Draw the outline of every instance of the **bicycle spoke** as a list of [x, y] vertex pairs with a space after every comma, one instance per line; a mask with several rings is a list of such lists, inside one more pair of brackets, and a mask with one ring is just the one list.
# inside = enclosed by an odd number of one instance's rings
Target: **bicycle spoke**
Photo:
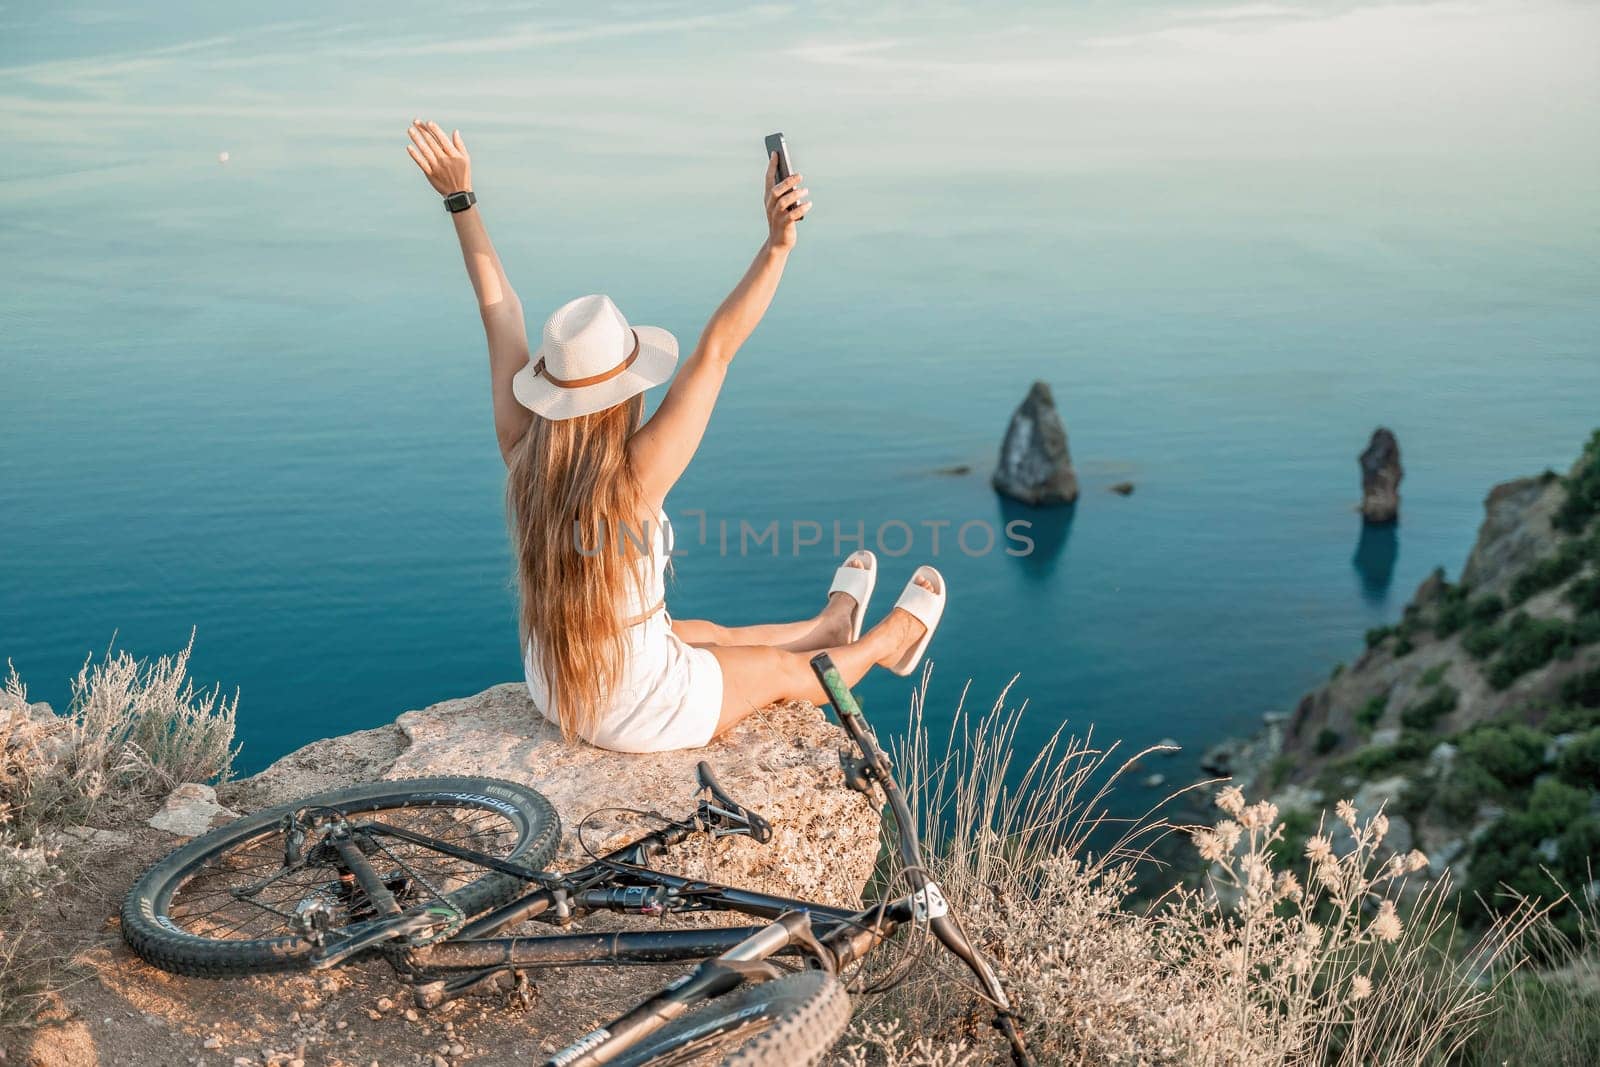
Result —
[[[284, 843], [281, 829], [273, 828], [240, 843], [189, 876], [174, 892], [168, 908], [169, 918], [180, 927], [199, 936], [220, 940], [286, 936], [291, 933], [294, 908], [315, 893], [337, 912], [335, 923], [347, 923], [367, 905], [361, 890], [341, 885], [339, 869], [325, 862], [283, 867]], [[495, 855], [505, 855], [516, 840], [516, 828], [502, 815], [487, 810], [439, 805], [399, 806], [350, 814], [355, 829], [368, 816], [451, 845]], [[402, 881], [408, 899], [438, 901], [490, 873], [476, 864], [412, 842], [381, 839], [370, 837], [379, 874], [386, 882]], [[304, 843], [301, 855], [313, 856], [323, 842], [314, 838]], [[236, 890], [249, 887], [254, 891], [243, 895]]]

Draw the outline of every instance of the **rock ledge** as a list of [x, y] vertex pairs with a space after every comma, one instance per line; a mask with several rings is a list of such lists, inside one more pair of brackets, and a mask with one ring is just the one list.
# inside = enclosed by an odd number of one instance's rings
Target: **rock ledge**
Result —
[[[557, 729], [543, 718], [520, 683], [507, 683], [471, 696], [404, 713], [392, 725], [315, 742], [286, 756], [258, 774], [222, 789], [229, 806], [256, 808], [361, 780], [439, 775], [485, 775], [529, 784], [547, 796], [563, 820], [563, 839], [555, 864], [562, 867], [587, 861], [575, 834], [587, 815], [611, 807], [678, 816], [692, 809], [696, 796], [695, 765], [708, 760], [729, 794], [773, 823], [773, 840], [765, 846], [741, 837], [694, 844], [673, 859], [681, 873], [760, 890], [847, 906], [856, 906], [877, 856], [880, 824], [875, 804], [844, 787], [837, 752], [848, 745], [844, 734], [814, 706], [800, 702], [765, 709], [705, 749], [648, 754], [621, 754], [563, 741]], [[612, 814], [586, 823], [583, 840], [596, 852], [622, 843], [641, 832], [641, 819]]]

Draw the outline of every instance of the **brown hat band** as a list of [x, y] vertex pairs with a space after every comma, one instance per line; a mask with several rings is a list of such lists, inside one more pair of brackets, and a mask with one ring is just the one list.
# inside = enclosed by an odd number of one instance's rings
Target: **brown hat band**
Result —
[[535, 376], [541, 375], [552, 384], [560, 388], [574, 389], [599, 384], [612, 379], [627, 371], [636, 360], [639, 353], [640, 343], [636, 331], [629, 328], [633, 338], [633, 349], [624, 361], [606, 371], [586, 377], [574, 379], [560, 379], [549, 373], [545, 365], [545, 361], [542, 357], [534, 369]]

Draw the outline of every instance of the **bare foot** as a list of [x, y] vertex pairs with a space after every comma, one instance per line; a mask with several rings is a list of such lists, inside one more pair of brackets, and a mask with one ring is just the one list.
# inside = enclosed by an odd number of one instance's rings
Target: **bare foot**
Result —
[[[894, 608], [879, 626], [892, 629], [891, 653], [877, 660], [878, 665], [888, 667], [899, 662], [927, 631], [925, 624], [903, 608]], [[938, 592], [937, 584], [920, 574], [914, 580], [915, 584], [931, 592]]]
[[[849, 593], [838, 591], [830, 594], [827, 605], [818, 616], [816, 636], [827, 646], [848, 643], [852, 634], [851, 616], [858, 603]], [[842, 566], [865, 570], [868, 562], [860, 558], [849, 558]]]

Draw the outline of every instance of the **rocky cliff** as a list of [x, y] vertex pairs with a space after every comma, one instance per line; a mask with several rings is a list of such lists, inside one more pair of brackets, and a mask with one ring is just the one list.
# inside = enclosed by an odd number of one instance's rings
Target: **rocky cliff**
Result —
[[[1365, 649], [1352, 665], [1300, 700], [1286, 734], [1284, 750], [1312, 763], [1334, 759], [1373, 738], [1408, 728], [1460, 730], [1510, 711], [1525, 711], [1533, 723], [1562, 703], [1562, 687], [1600, 662], [1600, 629], [1594, 577], [1600, 540], [1565, 509], [1573, 486], [1582, 486], [1600, 460], [1600, 443], [1592, 443], [1565, 479], [1550, 473], [1496, 485], [1485, 500], [1485, 517], [1458, 584], [1449, 582], [1441, 568], [1420, 585], [1397, 625], [1368, 632]], [[1435, 705], [1427, 714], [1413, 709], [1431, 699]]]
[[1566, 477], [1551, 472], [1498, 485], [1488, 495], [1480, 533], [1457, 583], [1438, 570], [1419, 587], [1396, 625], [1371, 630], [1360, 656], [1302, 699], [1282, 731], [1276, 759], [1258, 765], [1255, 788], [1275, 795], [1281, 809], [1309, 812], [1339, 796], [1362, 795], [1358, 808], [1385, 803], [1403, 834], [1432, 856], [1436, 874], [1448, 866], [1471, 888], [1492, 891], [1499, 882], [1550, 897], [1549, 869], [1571, 889], [1589, 884], [1588, 864], [1600, 851], [1600, 435], [1598, 431]]
[[849, 746], [844, 734], [815, 707], [802, 701], [763, 710], [705, 749], [646, 754], [621, 754], [566, 742], [530, 701], [525, 686], [508, 682], [475, 695], [406, 712], [388, 726], [318, 741], [284, 757], [257, 775], [221, 788], [221, 798], [229, 807], [250, 810], [356, 781], [438, 775], [486, 775], [531, 785], [548, 797], [562, 819], [563, 835], [556, 866], [587, 863], [584, 846], [597, 852], [618, 846], [639, 835], [639, 820], [622, 812], [661, 812], [674, 818], [692, 811], [697, 791], [695, 768], [700, 759], [709, 762], [729, 795], [771, 821], [774, 837], [765, 846], [743, 837], [722, 838], [678, 857], [686, 873], [743, 887], [854, 906], [872, 870], [878, 851], [879, 816], [866, 798], [845, 788], [837, 752]]

